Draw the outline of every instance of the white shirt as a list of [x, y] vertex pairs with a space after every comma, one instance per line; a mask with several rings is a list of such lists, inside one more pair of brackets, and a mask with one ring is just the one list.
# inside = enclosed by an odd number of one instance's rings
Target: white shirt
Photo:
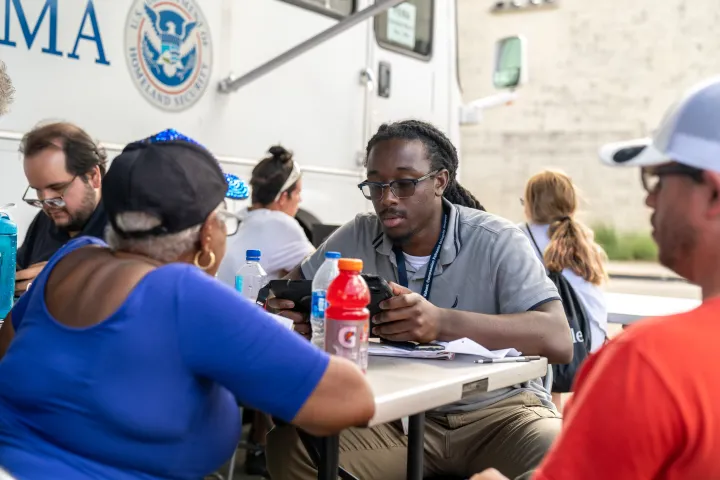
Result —
[[[589, 317], [591, 334], [591, 351], [595, 351], [602, 346], [607, 335], [607, 303], [602, 289], [598, 286], [588, 282], [584, 279], [569, 269], [564, 269], [562, 274], [568, 281], [575, 291], [586, 312]], [[543, 225], [529, 224], [531, 232], [542, 252], [544, 252], [549, 244], [550, 240], [548, 235], [549, 225]], [[521, 229], [526, 232], [525, 224], [521, 224]], [[541, 260], [543, 260], [539, 253], [536, 251]]]
[[419, 257], [410, 255], [404, 252], [403, 253], [405, 260], [406, 264], [410, 265], [415, 272], [418, 272], [423, 266], [429, 262], [431, 256], [425, 256]]
[[250, 249], [261, 250], [260, 264], [268, 275], [267, 280], [280, 278], [281, 271], [289, 271], [299, 265], [303, 259], [315, 250], [313, 246], [307, 238], [303, 229], [294, 218], [282, 212], [266, 209], [249, 210], [243, 209], [238, 213], [243, 219], [238, 231], [234, 236], [228, 237], [226, 254], [219, 268], [217, 278], [233, 288], [235, 284], [235, 272], [246, 262], [246, 251]]

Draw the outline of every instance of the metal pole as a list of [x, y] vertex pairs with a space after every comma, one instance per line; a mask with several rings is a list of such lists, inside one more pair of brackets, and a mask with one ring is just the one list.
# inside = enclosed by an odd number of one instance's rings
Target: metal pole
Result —
[[232, 75], [220, 81], [218, 89], [221, 93], [228, 93], [233, 92], [259, 78], [308, 51], [360, 23], [404, 1], [405, 0], [377, 0], [374, 4], [340, 21], [335, 25], [279, 55], [258, 67], [235, 79]]
[[339, 438], [338, 434], [333, 436], [325, 437], [321, 438], [320, 458], [320, 462], [318, 466], [318, 480], [337, 480], [339, 467]]
[[407, 480], [422, 480], [424, 475], [424, 442], [425, 420], [425, 414], [421, 413], [409, 417], [407, 460]]

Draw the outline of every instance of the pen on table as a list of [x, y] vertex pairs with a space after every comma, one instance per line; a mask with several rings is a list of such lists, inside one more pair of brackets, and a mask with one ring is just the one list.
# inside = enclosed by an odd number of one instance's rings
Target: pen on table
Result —
[[508, 357], [497, 359], [478, 359], [473, 363], [480, 364], [506, 363], [527, 362], [541, 359], [541, 356], [522, 356], [518, 357]]

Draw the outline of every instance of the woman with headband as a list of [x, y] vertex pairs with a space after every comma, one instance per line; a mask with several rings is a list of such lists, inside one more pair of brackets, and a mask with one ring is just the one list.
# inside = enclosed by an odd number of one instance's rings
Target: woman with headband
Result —
[[293, 159], [293, 154], [281, 146], [274, 146], [269, 149], [270, 155], [259, 162], [253, 170], [250, 184], [252, 189], [251, 206], [246, 210], [239, 212], [242, 222], [238, 233], [228, 244], [228, 251], [218, 273], [218, 278], [230, 286], [235, 286], [235, 273], [244, 263], [247, 250], [256, 249], [261, 251], [261, 265], [268, 275], [268, 280], [280, 278], [284, 276], [314, 250], [303, 229], [295, 219], [301, 201], [302, 185], [301, 171], [299, 166]]

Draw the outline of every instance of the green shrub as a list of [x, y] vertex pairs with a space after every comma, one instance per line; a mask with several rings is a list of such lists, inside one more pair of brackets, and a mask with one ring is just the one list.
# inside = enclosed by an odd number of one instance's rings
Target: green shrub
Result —
[[593, 228], [595, 235], [595, 239], [605, 250], [610, 260], [630, 261], [635, 260], [652, 261], [657, 259], [657, 247], [650, 234], [633, 232], [622, 233], [618, 233], [613, 227], [605, 225], [600, 225]]

